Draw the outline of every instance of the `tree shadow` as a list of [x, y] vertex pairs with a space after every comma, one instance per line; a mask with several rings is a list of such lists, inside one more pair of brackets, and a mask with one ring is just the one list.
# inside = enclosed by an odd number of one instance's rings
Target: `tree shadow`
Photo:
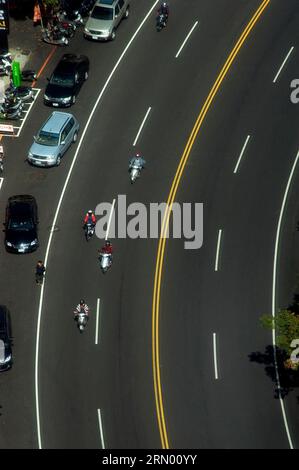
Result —
[[299, 315], [299, 294], [294, 294], [293, 299], [293, 303], [289, 305], [288, 310], [296, 314], [297, 315]]
[[[280, 397], [283, 398], [295, 389], [299, 387], [299, 371], [295, 371], [291, 369], [286, 369], [283, 362], [289, 358], [288, 354], [283, 350], [277, 347], [278, 346], [273, 347], [273, 345], [268, 345], [265, 349], [264, 353], [259, 351], [253, 352], [248, 355], [250, 361], [265, 365], [265, 371], [268, 377], [272, 380], [275, 385], [274, 394], [274, 398], [279, 399]], [[274, 351], [276, 351], [276, 359], [278, 371], [279, 375], [280, 387], [278, 387], [275, 364], [274, 355]], [[297, 400], [299, 404], [299, 396], [296, 396]]]

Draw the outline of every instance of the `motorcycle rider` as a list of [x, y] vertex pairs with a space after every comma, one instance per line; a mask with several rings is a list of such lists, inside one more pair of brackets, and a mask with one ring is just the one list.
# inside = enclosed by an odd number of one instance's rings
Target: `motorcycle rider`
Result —
[[84, 313], [88, 320], [89, 316], [89, 308], [87, 304], [86, 304], [84, 299], [81, 299], [74, 312], [75, 316], [74, 317], [75, 321], [78, 318], [79, 314]]
[[4, 146], [0, 145], [0, 172], [2, 173], [4, 169], [4, 152], [3, 147]]
[[136, 157], [131, 158], [129, 164], [129, 173], [133, 167], [136, 167], [141, 170], [142, 169], [145, 167], [146, 162], [144, 158], [142, 157], [140, 153], [138, 153], [134, 156]]
[[107, 254], [112, 258], [113, 248], [111, 243], [108, 239], [105, 243], [105, 245], [101, 248], [100, 253], [100, 255]]
[[88, 210], [88, 211], [85, 216], [84, 221], [84, 229], [87, 225], [91, 225], [94, 228], [96, 224], [96, 218], [92, 210]]
[[163, 20], [164, 18], [163, 24], [165, 28], [168, 19], [169, 13], [169, 7], [167, 3], [168, 2], [162, 2], [159, 8], [157, 14], [157, 18], [159, 15], [163, 15]]
[[35, 276], [36, 278], [36, 283], [38, 284], [42, 284], [43, 279], [46, 270], [44, 265], [42, 261], [40, 260], [39, 260], [36, 266]]

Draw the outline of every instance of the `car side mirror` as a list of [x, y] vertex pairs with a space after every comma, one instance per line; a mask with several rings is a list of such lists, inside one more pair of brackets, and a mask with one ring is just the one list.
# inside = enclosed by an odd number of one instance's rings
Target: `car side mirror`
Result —
[[65, 145], [66, 142], [63, 140], [62, 142], [61, 140], [61, 145]]

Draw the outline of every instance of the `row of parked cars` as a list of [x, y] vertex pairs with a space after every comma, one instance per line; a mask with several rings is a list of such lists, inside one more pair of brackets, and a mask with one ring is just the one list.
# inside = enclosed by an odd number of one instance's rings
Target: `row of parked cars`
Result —
[[[63, 156], [72, 143], [76, 142], [79, 130], [79, 122], [72, 113], [59, 111], [53, 111], [34, 137], [34, 141], [28, 152], [28, 163], [40, 167], [47, 167], [59, 165]], [[38, 234], [38, 207], [35, 198], [30, 195], [17, 195], [9, 198], [7, 203], [4, 226], [5, 238], [5, 247], [8, 252], [23, 254], [35, 251], [39, 247]], [[89, 77], [89, 59], [85, 55], [69, 54], [65, 53], [48, 80], [44, 95], [44, 104], [56, 108], [63, 108], [72, 106], [75, 102], [82, 85]], [[122, 19], [129, 17], [129, 0], [97, 0], [92, 10], [84, 29], [84, 37], [92, 39], [101, 40], [114, 39], [117, 27]], [[7, 370], [12, 366], [12, 339], [10, 315], [6, 307], [0, 305], [0, 372]]]

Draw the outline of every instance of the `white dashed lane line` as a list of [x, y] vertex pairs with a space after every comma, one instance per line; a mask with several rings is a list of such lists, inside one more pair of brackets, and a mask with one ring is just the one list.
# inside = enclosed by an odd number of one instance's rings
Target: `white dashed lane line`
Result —
[[197, 20], [187, 35], [181, 46], [178, 51], [176, 55], [175, 54], [175, 58], [178, 58], [181, 52], [191, 35], [194, 30], [197, 26], [199, 22]]
[[273, 80], [273, 83], [277, 83], [276, 82], [278, 78], [281, 73], [281, 72], [290, 56], [294, 49], [294, 46], [292, 46], [284, 60], [276, 75]]
[[141, 124], [135, 139], [133, 145], [134, 146], [135, 146], [137, 142], [142, 130], [147, 119], [151, 110], [151, 107], [149, 107]]

